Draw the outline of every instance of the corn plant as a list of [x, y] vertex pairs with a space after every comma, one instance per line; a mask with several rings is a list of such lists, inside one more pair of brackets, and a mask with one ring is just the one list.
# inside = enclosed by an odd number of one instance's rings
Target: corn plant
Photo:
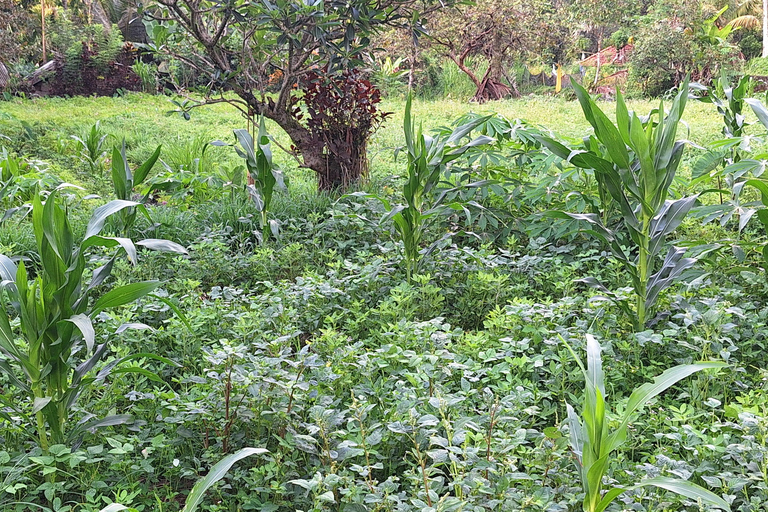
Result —
[[584, 279], [585, 283], [599, 289], [618, 304], [631, 318], [636, 329], [643, 328], [651, 318], [659, 294], [677, 280], [683, 272], [695, 263], [695, 259], [683, 257], [686, 251], [676, 247], [671, 248], [659, 267], [657, 261], [668, 237], [678, 227], [698, 199], [696, 195], [675, 200], [669, 200], [669, 190], [681, 161], [685, 142], [675, 140], [677, 130], [687, 99], [688, 83], [682, 85], [672, 104], [670, 112], [665, 115], [663, 101], [656, 112], [658, 123], [651, 115], [645, 123], [633, 112], [629, 112], [621, 94], [617, 94], [617, 123], [613, 124], [590, 97], [586, 90], [574, 82], [573, 85], [585, 116], [594, 129], [594, 135], [602, 148], [574, 151], [550, 137], [539, 137], [543, 144], [556, 155], [577, 167], [594, 170], [596, 177], [607, 190], [621, 215], [623, 232], [609, 228], [598, 214], [580, 214], [561, 212], [550, 212], [552, 217], [571, 218], [589, 223], [589, 232], [608, 245], [612, 253], [630, 274], [635, 296], [635, 306], [618, 297], [593, 278]]
[[[115, 195], [118, 200], [129, 201], [133, 200], [133, 190], [143, 184], [159, 157], [162, 146], [158, 146], [149, 159], [132, 171], [126, 156], [125, 139], [123, 139], [121, 147], [113, 146], [112, 155], [112, 178]], [[146, 213], [146, 209], [134, 207], [127, 207], [115, 213], [115, 220], [117, 224], [116, 231], [124, 236], [128, 236], [134, 223], [139, 209]], [[143, 193], [143, 197], [139, 200], [141, 204], [145, 203], [152, 192], [158, 189], [158, 185], [148, 187]]]
[[[268, 239], [270, 231], [276, 237], [278, 233], [278, 222], [268, 218], [275, 187], [285, 188], [286, 184], [282, 171], [273, 162], [269, 136], [266, 130], [264, 117], [260, 120], [256, 143], [248, 130], [236, 128], [233, 132], [240, 146], [234, 146], [239, 156], [245, 160], [247, 169], [251, 182], [247, 188], [249, 195], [253, 201], [260, 216], [260, 226], [262, 233], [262, 240]], [[214, 141], [212, 145], [221, 146], [226, 144], [220, 141]]]
[[[88, 430], [129, 421], [129, 416], [119, 415], [85, 421], [71, 428], [67, 425], [72, 410], [80, 396], [88, 389], [103, 382], [111, 373], [138, 371], [152, 377], [151, 373], [137, 367], [120, 367], [124, 363], [141, 357], [170, 361], [150, 354], [134, 354], [111, 363], [94, 375], [97, 364], [107, 355], [108, 342], [98, 343], [93, 321], [102, 311], [133, 302], [156, 289], [160, 283], [156, 281], [139, 282], [117, 287], [96, 297], [96, 290], [109, 277], [117, 256], [116, 252], [102, 265], [91, 272], [88, 267], [95, 247], [100, 251], [122, 248], [132, 262], [136, 262], [137, 252], [134, 243], [126, 238], [105, 237], [100, 234], [108, 217], [137, 203], [126, 201], [113, 201], [95, 210], [88, 224], [83, 239], [77, 244], [66, 212], [57, 202], [57, 191], [53, 191], [44, 203], [38, 194], [33, 198], [32, 220], [40, 266], [31, 276], [22, 260], [18, 265], [8, 256], [0, 255], [0, 368], [7, 379], [26, 399], [13, 401], [0, 397], [0, 403], [34, 427], [40, 447], [46, 452], [51, 444], [75, 443]], [[126, 324], [117, 331], [135, 327], [147, 327], [137, 324]], [[10, 420], [8, 413], [0, 412], [0, 417]]]
[[83, 137], [73, 135], [70, 137], [79, 143], [80, 156], [82, 161], [88, 164], [91, 174], [94, 174], [96, 170], [99, 170], [99, 177], [103, 175], [102, 167], [101, 163], [106, 154], [106, 150], [102, 148], [108, 135], [102, 132], [99, 121], [97, 121]]
[[[645, 487], [652, 486], [671, 491], [697, 501], [707, 506], [730, 510], [728, 503], [713, 493], [688, 481], [664, 477], [651, 478], [628, 487], [615, 486], [603, 493], [603, 480], [608, 474], [611, 458], [627, 439], [630, 421], [651, 400], [684, 378], [704, 369], [721, 368], [726, 364], [719, 362], [704, 362], [676, 366], [665, 371], [651, 382], [642, 385], [632, 393], [621, 415], [614, 420], [609, 419], [601, 357], [601, 347], [592, 335], [587, 335], [587, 368], [568, 345], [586, 380], [580, 419], [571, 405], [567, 403], [568, 423], [570, 434], [570, 443], [585, 494], [582, 507], [585, 512], [602, 512], [622, 493]], [[615, 429], [610, 425], [618, 425]]]
[[451, 215], [457, 211], [469, 212], [463, 202], [450, 202], [458, 188], [476, 188], [488, 185], [491, 181], [485, 180], [469, 183], [459, 187], [438, 189], [445, 175], [450, 173], [449, 164], [463, 155], [472, 148], [492, 142], [493, 138], [486, 135], [481, 135], [462, 145], [458, 144], [476, 128], [490, 117], [477, 118], [458, 126], [449, 133], [443, 132], [433, 137], [423, 134], [421, 127], [417, 130], [411, 112], [412, 99], [409, 94], [405, 108], [404, 131], [406, 144], [404, 148], [407, 161], [407, 173], [403, 191], [405, 204], [393, 205], [383, 197], [373, 195], [369, 196], [381, 201], [387, 211], [381, 222], [393, 221], [395, 229], [403, 243], [404, 261], [407, 277], [410, 282], [418, 268], [422, 252], [421, 244], [429, 224], [438, 215]]

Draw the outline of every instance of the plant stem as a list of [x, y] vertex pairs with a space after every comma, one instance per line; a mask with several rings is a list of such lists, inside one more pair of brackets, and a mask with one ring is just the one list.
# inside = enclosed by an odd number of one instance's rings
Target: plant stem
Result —
[[639, 268], [639, 290], [637, 290], [637, 327], [642, 329], [645, 325], [646, 319], [646, 310], [647, 288], [650, 266], [648, 247], [650, 240], [650, 225], [651, 217], [645, 212], [642, 213], [642, 232], [641, 243], [639, 246], [638, 260]]
[[260, 212], [261, 218], [262, 240], [262, 244], [266, 242], [269, 237], [269, 230], [267, 226], [267, 213], [266, 208]]

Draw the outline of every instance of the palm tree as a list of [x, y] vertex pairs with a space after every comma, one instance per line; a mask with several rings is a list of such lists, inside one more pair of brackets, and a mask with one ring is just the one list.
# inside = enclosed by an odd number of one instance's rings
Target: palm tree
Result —
[[737, 17], [730, 21], [730, 24], [735, 27], [740, 27], [746, 29], [755, 30], [762, 27], [762, 57], [768, 57], [768, 0], [746, 0], [739, 5], [737, 12]]

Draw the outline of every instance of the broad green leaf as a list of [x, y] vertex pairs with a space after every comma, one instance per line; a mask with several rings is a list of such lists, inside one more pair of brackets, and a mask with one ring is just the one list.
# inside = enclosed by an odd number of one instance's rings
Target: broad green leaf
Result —
[[255, 167], [257, 163], [255, 148], [253, 139], [250, 133], [244, 129], [235, 129], [233, 132], [236, 138], [244, 150], [245, 157], [248, 163], [251, 167]]
[[632, 490], [643, 487], [652, 486], [664, 489], [686, 497], [697, 502], [701, 502], [705, 507], [716, 507], [727, 511], [731, 510], [730, 505], [720, 497], [709, 491], [695, 484], [685, 480], [662, 477], [657, 477], [645, 480], [625, 490]]
[[81, 250], [83, 251], [88, 248], [93, 247], [104, 247], [111, 248], [119, 245], [125, 250], [128, 260], [135, 265], [137, 261], [137, 252], [134, 244], [131, 239], [120, 237], [109, 237], [98, 235], [93, 235], [84, 240], [81, 245]]
[[145, 281], [125, 285], [111, 290], [96, 300], [91, 311], [91, 316], [94, 317], [103, 310], [119, 306], [130, 303], [146, 295], [154, 290], [160, 285], [160, 281]]
[[40, 411], [47, 405], [52, 401], [52, 397], [35, 397], [33, 405], [32, 413], [34, 414]]
[[617, 497], [623, 493], [628, 491], [629, 489], [618, 487], [614, 487], [604, 494], [602, 498], [594, 508], [592, 512], [603, 512], [613, 501]]
[[146, 330], [155, 331], [152, 327], [146, 324], [138, 322], [132, 322], [130, 323], [123, 323], [115, 330], [115, 334], [119, 334], [127, 330]]
[[64, 320], [65, 321], [74, 324], [82, 334], [84, 341], [85, 339], [87, 352], [91, 352], [95, 343], [95, 333], [93, 325], [90, 318], [86, 315], [82, 314], [78, 314]]
[[83, 424], [81, 427], [85, 430], [91, 430], [108, 426], [113, 426], [133, 423], [134, 420], [132, 416], [127, 414], [123, 414], [119, 415], [111, 415], [103, 418], [92, 420]]
[[118, 503], [113, 503], [100, 510], [100, 512], [119, 512], [124, 511], [133, 512], [137, 509], [130, 508]]
[[651, 382], [643, 384], [632, 393], [626, 407], [619, 426], [609, 440], [609, 449], [614, 450], [621, 444], [626, 437], [626, 429], [635, 412], [642, 408], [646, 403], [681, 380], [699, 371], [706, 369], [719, 369], [728, 366], [722, 362], [701, 362], [697, 363], [676, 366], [665, 371]]
[[693, 266], [696, 262], [696, 258], [682, 258], [687, 249], [672, 247], [659, 270], [648, 279], [647, 288], [647, 293], [645, 298], [646, 306], [650, 307], [656, 300], [661, 291], [672, 285], [681, 275], [684, 271]]
[[138, 168], [135, 171], [133, 179], [133, 185], [134, 187], [142, 184], [153, 167], [158, 159], [161, 152], [162, 147], [160, 144], [153, 153], [148, 160], [147, 160]]
[[[622, 136], [617, 128], [594, 102], [584, 88], [574, 82], [574, 88], [584, 111], [585, 115], [594, 128], [596, 136], [605, 146], [613, 162], [622, 168], [629, 169], [629, 156]], [[584, 105], [589, 105], [588, 110]]]
[[723, 161], [724, 153], [709, 151], [696, 160], [691, 170], [693, 180], [707, 176], [719, 166]]
[[586, 334], [587, 366], [587, 371], [589, 379], [593, 384], [603, 395], [605, 395], [604, 376], [602, 367], [601, 350], [602, 350], [599, 344], [591, 334]]
[[760, 123], [766, 128], [768, 128], [768, 111], [765, 107], [759, 100], [751, 98], [743, 99], [751, 108], [757, 117]]
[[115, 146], [112, 152], [112, 167], [111, 174], [116, 195], [120, 200], [129, 200], [132, 186], [131, 181], [131, 174], [129, 166], [125, 156], [125, 141], [123, 138], [122, 146], [122, 150]]
[[617, 87], [616, 103], [616, 111], [617, 127], [626, 146], [630, 145], [629, 131], [630, 127], [630, 118], [628, 109], [624, 100], [623, 94], [621, 92]]
[[108, 363], [101, 369], [96, 377], [97, 380], [102, 380], [110, 375], [114, 371], [112, 370], [126, 362], [133, 360], [150, 359], [158, 361], [173, 367], [180, 367], [182, 366], [178, 363], [165, 357], [150, 353], [138, 353], [113, 360]]
[[268, 452], [265, 448], [244, 448], [224, 458], [212, 467], [209, 473], [195, 484], [188, 496], [182, 512], [194, 512], [202, 501], [205, 494], [209, 488], [224, 477], [234, 464], [240, 460], [249, 456], [264, 454]]
[[17, 270], [17, 266], [11, 259], [4, 255], [0, 254], [0, 280], [5, 281], [14, 281], [16, 277]]
[[100, 233], [108, 217], [123, 209], [137, 206], [141, 204], [134, 201], [119, 200], [114, 200], [100, 207], [95, 210], [88, 224], [84, 238], [87, 239]]
[[163, 252], [172, 252], [180, 254], [188, 254], [187, 250], [179, 244], [165, 239], [144, 239], [137, 242], [135, 244], [152, 250]]
[[698, 200], [698, 194], [673, 201], [667, 200], [656, 214], [650, 225], [650, 238], [648, 248], [650, 255], [654, 256], [659, 253], [668, 236], [679, 226]]

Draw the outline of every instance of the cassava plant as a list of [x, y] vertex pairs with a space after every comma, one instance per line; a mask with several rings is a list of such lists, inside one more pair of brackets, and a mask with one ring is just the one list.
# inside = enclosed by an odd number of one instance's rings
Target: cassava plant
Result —
[[[739, 212], [739, 196], [743, 187], [736, 184], [743, 173], [739, 170], [742, 166], [732, 166], [739, 162], [751, 151], [750, 144], [752, 138], [745, 134], [745, 130], [751, 123], [746, 120], [744, 109], [750, 100], [748, 96], [751, 80], [750, 76], [742, 76], [733, 86], [724, 70], [719, 78], [709, 87], [694, 83], [689, 86], [699, 101], [714, 104], [723, 121], [722, 135], [726, 138], [711, 142], [706, 151], [694, 164], [692, 170], [693, 181], [707, 180], [711, 177], [716, 177], [718, 184], [717, 188], [720, 195], [720, 207], [709, 208], [707, 212], [713, 219], [718, 212], [723, 225], [735, 214]], [[724, 200], [722, 180], [723, 176], [732, 193], [729, 200]], [[743, 223], [750, 217], [741, 215]]]
[[[379, 196], [371, 196], [381, 201], [387, 211], [381, 222], [393, 221], [395, 229], [403, 243], [404, 263], [409, 282], [418, 268], [422, 252], [422, 242], [429, 224], [438, 214], [451, 215], [457, 211], [468, 211], [464, 205], [448, 202], [456, 188], [448, 188], [438, 192], [438, 186], [444, 182], [444, 177], [450, 173], [449, 164], [463, 155], [471, 148], [493, 142], [493, 138], [486, 135], [481, 135], [464, 144], [460, 144], [477, 126], [486, 121], [488, 117], [478, 118], [462, 124], [449, 133], [440, 133], [434, 137], [424, 134], [420, 126], [417, 131], [411, 112], [412, 99], [410, 94], [406, 102], [404, 126], [407, 173], [403, 191], [404, 204], [391, 205], [389, 201]], [[488, 180], [467, 183], [460, 188], [477, 188], [490, 184]]]
[[[752, 158], [744, 158], [727, 166], [722, 172], [731, 179], [730, 183], [736, 199], [745, 186], [753, 187], [760, 192], [760, 202], [756, 204], [752, 203], [746, 208], [742, 209], [739, 226], [740, 231], [746, 225], [748, 221], [755, 213], [767, 234], [768, 232], [768, 180], [765, 179], [764, 175], [768, 161], [768, 154], [763, 153], [749, 156]], [[768, 129], [768, 110], [759, 99], [748, 98], [743, 101], [749, 105], [762, 126]], [[768, 264], [768, 244], [763, 244], [762, 249], [763, 260]]]
[[[97, 291], [110, 275], [118, 254], [114, 252], [102, 265], [91, 272], [89, 266], [96, 248], [98, 252], [123, 249], [131, 262], [135, 262], [137, 257], [136, 245], [129, 239], [104, 236], [100, 234], [109, 216], [139, 203], [115, 200], [96, 209], [88, 224], [83, 239], [77, 244], [66, 211], [57, 202], [57, 191], [53, 191], [43, 203], [39, 194], [33, 198], [32, 219], [40, 266], [30, 273], [23, 261], [17, 264], [8, 256], [0, 255], [0, 358], [0, 371], [25, 399], [9, 400], [0, 396], [0, 403], [30, 425], [30, 431], [35, 431], [40, 446], [45, 453], [51, 444], [76, 444], [86, 430], [127, 422], [131, 417], [118, 415], [88, 420], [70, 428], [68, 421], [79, 398], [86, 390], [102, 382], [112, 373], [138, 371], [151, 377], [151, 373], [136, 367], [121, 367], [122, 363], [139, 358], [152, 358], [171, 363], [166, 359], [149, 354], [133, 354], [113, 362], [94, 373], [98, 364], [107, 355], [108, 341], [99, 343], [93, 321], [102, 311], [130, 303], [150, 293], [160, 285], [158, 281], [138, 282], [117, 287], [97, 296]], [[116, 332], [135, 327], [147, 327], [139, 324], [126, 324]], [[0, 418], [11, 420], [9, 413], [0, 412]]]
[[594, 170], [596, 178], [605, 187], [620, 213], [623, 221], [617, 229], [606, 226], [600, 215], [559, 212], [549, 212], [552, 217], [571, 218], [589, 223], [591, 227], [587, 232], [602, 240], [630, 274], [635, 296], [634, 305], [612, 293], [594, 278], [582, 280], [591, 286], [599, 289], [620, 306], [633, 321], [635, 329], [642, 329], [651, 320], [659, 294], [677, 280], [683, 272], [695, 263], [694, 258], [684, 258], [685, 250], [673, 246], [659, 266], [658, 259], [665, 246], [666, 238], [678, 227], [698, 199], [696, 195], [674, 200], [669, 199], [669, 190], [681, 161], [685, 142], [675, 140], [678, 126], [685, 107], [688, 91], [687, 82], [680, 87], [669, 112], [665, 114], [663, 102], [655, 113], [656, 121], [653, 113], [645, 123], [633, 112], [629, 112], [621, 94], [617, 94], [616, 124], [612, 123], [583, 88], [574, 82], [573, 86], [585, 116], [594, 129], [594, 135], [602, 147], [595, 150], [574, 151], [550, 137], [540, 136], [541, 142], [556, 155], [577, 167]]
[[671, 491], [697, 501], [704, 505], [730, 511], [728, 503], [713, 493], [689, 481], [665, 477], [647, 479], [629, 487], [615, 486], [604, 492], [604, 477], [608, 475], [611, 459], [626, 441], [630, 422], [648, 402], [681, 380], [701, 370], [721, 368], [726, 365], [721, 362], [704, 362], [676, 366], [665, 371], [651, 382], [642, 385], [632, 393], [622, 413], [615, 419], [609, 418], [600, 346], [593, 336], [587, 335], [587, 368], [568, 345], [584, 376], [585, 386], [580, 418], [571, 405], [567, 404], [570, 443], [584, 491], [583, 510], [587, 512], [602, 512], [621, 494], [638, 488], [652, 486]]

